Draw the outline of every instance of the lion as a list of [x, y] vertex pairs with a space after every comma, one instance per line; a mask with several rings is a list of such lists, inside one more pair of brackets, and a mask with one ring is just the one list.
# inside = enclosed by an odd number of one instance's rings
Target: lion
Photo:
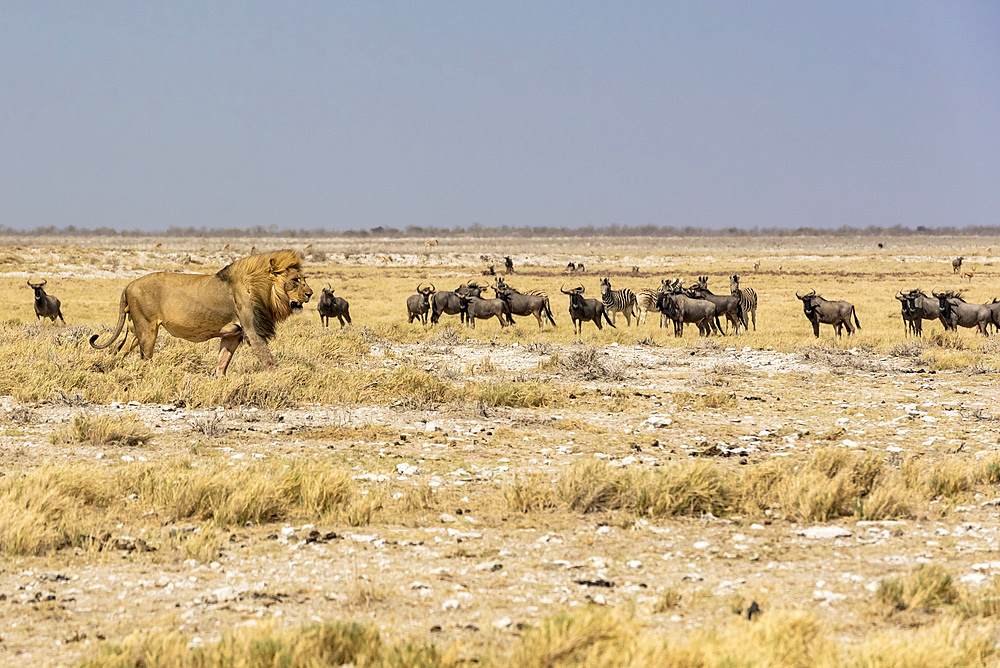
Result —
[[97, 344], [98, 333], [90, 337], [90, 345], [96, 349], [109, 348], [123, 331], [126, 313], [130, 320], [128, 331], [118, 347], [119, 351], [129, 342], [125, 355], [138, 345], [143, 359], [152, 358], [159, 326], [175, 337], [194, 342], [220, 338], [220, 352], [215, 376], [224, 376], [233, 354], [245, 339], [266, 370], [276, 365], [267, 343], [275, 334], [275, 326], [307, 303], [313, 293], [302, 272], [300, 254], [291, 250], [280, 251], [250, 256], [235, 261], [213, 275], [158, 272], [140, 277], [126, 286], [121, 295], [117, 325], [107, 342]]

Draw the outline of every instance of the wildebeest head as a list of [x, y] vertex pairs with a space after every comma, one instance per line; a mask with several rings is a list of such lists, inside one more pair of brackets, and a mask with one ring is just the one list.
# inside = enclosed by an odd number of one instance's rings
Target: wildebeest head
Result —
[[44, 280], [40, 283], [34, 283], [30, 280], [28, 280], [27, 283], [34, 291], [34, 297], [37, 299], [45, 299], [46, 294], [43, 288], [47, 284], [47, 280]]

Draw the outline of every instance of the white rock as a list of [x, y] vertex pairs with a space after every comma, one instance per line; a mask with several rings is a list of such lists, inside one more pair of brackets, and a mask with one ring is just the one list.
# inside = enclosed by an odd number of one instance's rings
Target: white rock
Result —
[[460, 606], [460, 602], [456, 599], [448, 599], [443, 602], [442, 607], [442, 611], [448, 611], [457, 610]]
[[495, 620], [492, 624], [493, 628], [501, 629], [510, 627], [513, 623], [510, 618], [505, 617]]
[[672, 420], [670, 417], [658, 415], [652, 415], [640, 424], [647, 429], [653, 429], [664, 428], [672, 424]]
[[638, 569], [642, 568], [642, 562], [639, 560], [631, 560], [625, 563], [627, 566], [634, 569]]
[[438, 519], [443, 523], [453, 523], [458, 520], [452, 515], [446, 513], [442, 513]]
[[710, 543], [706, 541], [701, 541], [694, 543], [693, 547], [696, 549], [705, 549], [709, 547]]
[[850, 530], [835, 526], [815, 526], [797, 532], [799, 535], [814, 539], [829, 539], [843, 537], [849, 537], [853, 534]]

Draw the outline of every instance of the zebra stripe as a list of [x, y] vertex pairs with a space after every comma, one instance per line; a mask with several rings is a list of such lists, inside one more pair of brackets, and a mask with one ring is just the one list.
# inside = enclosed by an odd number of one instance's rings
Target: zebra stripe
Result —
[[634, 292], [627, 288], [616, 290], [611, 289], [608, 277], [601, 280], [601, 289], [602, 301], [607, 312], [611, 314], [611, 320], [614, 325], [616, 316], [619, 311], [626, 317], [627, 324], [631, 325], [631, 318], [634, 314], [634, 310], [636, 306], [636, 297]]
[[656, 309], [656, 304], [660, 289], [642, 288], [636, 295], [636, 305], [638, 310], [638, 314], [641, 324], [645, 324], [646, 320], [647, 312]]
[[758, 298], [756, 292], [750, 287], [740, 288], [737, 281], [731, 281], [731, 294], [738, 299], [738, 313], [745, 330], [749, 329], [748, 313], [752, 319], [754, 332], [756, 330], [756, 313], [758, 302]]

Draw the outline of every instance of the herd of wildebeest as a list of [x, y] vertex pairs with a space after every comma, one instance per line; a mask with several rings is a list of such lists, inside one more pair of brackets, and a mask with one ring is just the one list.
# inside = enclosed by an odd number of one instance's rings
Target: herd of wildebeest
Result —
[[[132, 337], [125, 353], [138, 346], [143, 357], [151, 357], [157, 329], [161, 326], [175, 336], [196, 342], [220, 337], [222, 347], [217, 373], [223, 374], [234, 349], [243, 341], [249, 343], [266, 367], [274, 364], [266, 343], [274, 335], [273, 326], [298, 308], [313, 295], [301, 272], [301, 255], [291, 250], [240, 259], [213, 275], [156, 273], [135, 280], [122, 293], [118, 326], [108, 343], [96, 344], [97, 334], [90, 339], [94, 348], [107, 348], [116, 340], [128, 315], [127, 335], [114, 350], [121, 351]], [[729, 294], [713, 294], [704, 275], [686, 288], [681, 278], [663, 279], [659, 287], [638, 290], [612, 288], [610, 277], [600, 279], [600, 298], [585, 298], [585, 285], [559, 289], [569, 300], [568, 309], [575, 333], [581, 333], [584, 322], [591, 322], [600, 330], [605, 323], [615, 328], [618, 314], [624, 317], [627, 325], [645, 323], [649, 311], [659, 312], [661, 328], [672, 322], [675, 336], [682, 337], [684, 324], [696, 324], [700, 336], [756, 330], [757, 292], [740, 284], [740, 275], [729, 276]], [[493, 274], [492, 286], [471, 279], [450, 291], [438, 290], [433, 283], [417, 285], [416, 292], [405, 300], [408, 323], [436, 324], [443, 315], [459, 315], [460, 321], [475, 329], [476, 321], [496, 318], [502, 328], [514, 324], [514, 316], [533, 316], [542, 330], [546, 321], [556, 326], [548, 294], [538, 290], [519, 292], [505, 277]], [[918, 289], [897, 293], [906, 334], [921, 335], [923, 320], [939, 320], [946, 331], [976, 327], [985, 337], [991, 327], [1000, 329], [1000, 299], [982, 304], [967, 303], [958, 291], [933, 292], [930, 296]], [[817, 338], [821, 324], [831, 325], [839, 337], [846, 328], [848, 336], [861, 327], [853, 303], [827, 300], [812, 291], [796, 294]], [[324, 328], [335, 317], [342, 326], [352, 323], [348, 300], [335, 295], [333, 286], [325, 285], [318, 301], [318, 312]], [[27, 282], [34, 291], [35, 317], [64, 320], [59, 299], [44, 292], [45, 282]], [[195, 322], [187, 305], [199, 301], [198, 294], [180, 295], [194, 281], [213, 294], [217, 310], [206, 320]], [[241, 281], [258, 286], [247, 293]], [[961, 266], [961, 257], [952, 263], [956, 273]], [[507, 276], [513, 273], [513, 265], [507, 261]], [[485, 298], [484, 291], [493, 290], [494, 298]]]

